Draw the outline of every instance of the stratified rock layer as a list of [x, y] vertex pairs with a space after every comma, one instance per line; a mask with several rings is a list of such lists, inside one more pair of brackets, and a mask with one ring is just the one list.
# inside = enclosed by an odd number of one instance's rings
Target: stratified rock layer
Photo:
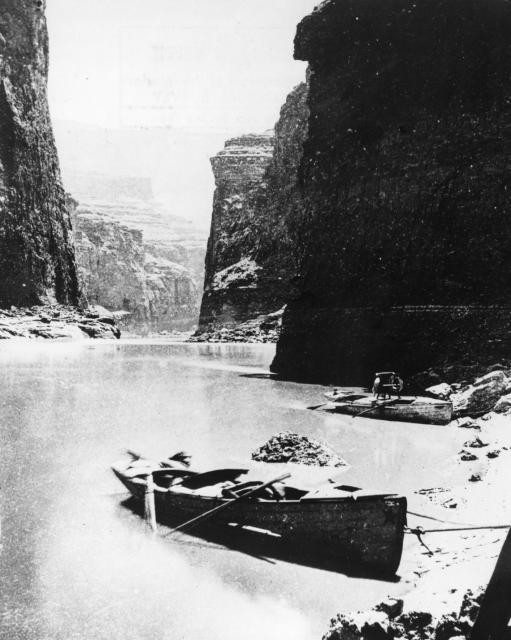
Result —
[[294, 215], [297, 177], [307, 125], [307, 84], [300, 84], [287, 98], [274, 132], [263, 135], [249, 135], [227, 141], [224, 150], [211, 159], [216, 182], [211, 229], [207, 252], [205, 286], [200, 315], [200, 331], [206, 331], [223, 327], [233, 327], [262, 315], [274, 312], [281, 308], [289, 297], [292, 278], [295, 274], [293, 226], [287, 224], [288, 217]]
[[511, 206], [511, 174], [508, 168], [511, 146], [511, 6], [503, 0], [433, 0], [427, 3], [408, 0], [331, 0], [323, 3], [298, 26], [294, 56], [310, 63], [309, 131], [302, 162], [303, 201], [296, 222], [302, 242], [297, 246], [300, 262], [299, 296], [287, 307], [273, 371], [296, 378], [367, 382], [376, 369], [399, 369], [405, 374], [439, 364], [487, 362], [511, 355], [510, 297], [511, 235], [507, 232]]
[[0, 0], [0, 168], [0, 305], [21, 304], [33, 304], [43, 300], [57, 299], [61, 302], [73, 303], [77, 301], [78, 291], [70, 224], [48, 109], [47, 96], [48, 40], [44, 11], [44, 2], [31, 0]]
[[75, 216], [75, 237], [77, 258], [84, 295], [89, 303], [101, 305], [111, 310], [121, 310], [129, 312], [122, 324], [128, 329], [139, 332], [158, 331], [191, 326], [196, 322], [198, 313], [199, 293], [190, 272], [184, 267], [169, 259], [160, 245], [144, 242], [143, 232], [121, 224], [98, 208], [91, 206], [78, 206]]
[[192, 329], [197, 323], [200, 301], [200, 286], [203, 280], [206, 237], [204, 233], [186, 220], [170, 213], [154, 199], [151, 182], [149, 178], [113, 176], [96, 173], [70, 174], [66, 177], [66, 185], [80, 202], [73, 213], [77, 263], [84, 297], [88, 302], [101, 305], [113, 311], [124, 310], [127, 314], [122, 322], [123, 328], [138, 333], [156, 332], [177, 329]]

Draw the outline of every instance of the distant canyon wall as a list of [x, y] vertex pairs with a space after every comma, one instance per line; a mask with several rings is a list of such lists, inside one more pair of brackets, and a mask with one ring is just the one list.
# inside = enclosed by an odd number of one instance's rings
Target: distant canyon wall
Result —
[[302, 202], [295, 220], [301, 240], [295, 249], [299, 268], [298, 293], [287, 307], [273, 371], [299, 379], [366, 382], [377, 369], [400, 369], [404, 374], [453, 362], [468, 364], [511, 356], [510, 299], [511, 236], [508, 231], [511, 208], [511, 72], [511, 6], [503, 0], [433, 0], [424, 4], [406, 0], [328, 0], [300, 23], [295, 42], [295, 58], [310, 62], [309, 125], [300, 171]]
[[79, 296], [69, 214], [62, 184], [47, 102], [48, 40], [43, 1], [25, 0], [0, 0], [0, 168], [0, 305], [26, 305], [55, 300], [64, 303], [76, 303]]
[[126, 329], [139, 333], [156, 332], [175, 329], [188, 330], [198, 323], [198, 319], [206, 239], [185, 220], [166, 214], [153, 199], [150, 180], [141, 178], [123, 178], [91, 174], [71, 177], [67, 184], [82, 202], [72, 201], [74, 205], [73, 223], [78, 269], [84, 297], [90, 304], [98, 304], [110, 310], [128, 312], [122, 324]]
[[211, 159], [216, 186], [206, 261], [205, 288], [202, 300], [200, 319], [200, 330], [222, 327], [233, 327], [258, 316], [274, 312], [281, 308], [288, 299], [295, 271], [292, 247], [296, 241], [293, 235], [293, 226], [286, 223], [293, 216], [296, 197], [297, 170], [301, 159], [303, 142], [307, 128], [307, 85], [303, 82], [288, 96], [274, 131], [258, 135], [247, 135], [227, 141], [225, 148]]

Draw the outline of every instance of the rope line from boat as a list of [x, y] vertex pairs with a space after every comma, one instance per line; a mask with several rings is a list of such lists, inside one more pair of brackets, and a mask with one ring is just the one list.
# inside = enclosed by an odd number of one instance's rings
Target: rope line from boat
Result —
[[511, 524], [505, 524], [503, 525], [493, 525], [471, 526], [455, 527], [439, 529], [425, 529], [421, 526], [410, 528], [412, 527], [405, 526], [404, 531], [406, 533], [416, 535], [419, 542], [428, 552], [431, 557], [434, 553], [426, 544], [423, 539], [423, 536], [428, 533], [436, 533], [451, 532], [468, 531], [491, 530], [511, 529]]
[[511, 528], [511, 524], [487, 525], [482, 525], [471, 523], [462, 522], [442, 519], [427, 515], [407, 510], [407, 514], [445, 524], [449, 524], [456, 525], [456, 528], [448, 529], [438, 529], [424, 530], [423, 527], [417, 527], [425, 532], [433, 532], [452, 531], [476, 529], [500, 529]]
[[504, 524], [502, 525], [495, 525], [473, 526], [458, 527], [454, 528], [432, 529], [425, 529], [422, 527], [414, 527], [416, 528], [405, 527], [405, 532], [410, 533], [414, 533], [419, 532], [420, 534], [433, 533], [453, 532], [462, 531], [489, 530], [507, 529], [511, 529], [511, 524]]

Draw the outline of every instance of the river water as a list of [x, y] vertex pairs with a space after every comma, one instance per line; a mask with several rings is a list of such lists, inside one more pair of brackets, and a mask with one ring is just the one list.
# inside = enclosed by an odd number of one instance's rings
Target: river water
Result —
[[322, 387], [274, 380], [265, 375], [274, 353], [273, 345], [218, 345], [157, 342], [89, 342], [77, 343], [3, 343], [0, 347], [0, 425], [1, 469], [0, 638], [14, 640], [135, 640], [144, 639], [231, 640], [259, 638], [286, 640], [319, 639], [336, 612], [373, 605], [387, 594], [405, 592], [407, 584], [357, 577], [250, 552], [250, 548], [228, 549], [220, 540], [208, 541], [187, 534], [168, 538], [164, 527], [153, 537], [142, 519], [122, 503], [127, 495], [108, 467], [129, 448], [153, 455], [167, 455], [183, 448], [192, 454], [194, 466], [248, 462], [252, 450], [280, 430], [288, 429], [327, 441], [351, 466], [342, 475], [347, 482], [410, 493], [415, 489], [442, 485], [450, 471], [446, 462], [460, 447], [460, 430], [359, 419], [305, 409], [321, 402]]

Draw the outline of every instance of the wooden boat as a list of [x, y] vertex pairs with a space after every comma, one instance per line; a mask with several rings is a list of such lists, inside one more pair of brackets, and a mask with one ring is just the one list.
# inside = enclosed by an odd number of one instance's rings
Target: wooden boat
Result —
[[153, 474], [156, 512], [159, 521], [185, 522], [221, 505], [226, 505], [208, 521], [209, 525], [224, 527], [231, 524], [261, 529], [278, 536], [303, 551], [325, 553], [350, 566], [367, 567], [384, 574], [394, 574], [400, 563], [406, 519], [406, 498], [395, 494], [371, 492], [347, 485], [330, 483], [319, 489], [308, 491], [286, 483], [267, 489], [261, 494], [256, 493], [246, 498], [234, 499], [264, 483], [258, 481], [242, 482], [247, 469], [220, 469], [199, 473], [182, 469], [153, 468], [120, 463], [112, 466], [115, 474], [137, 500], [143, 500], [146, 491], [148, 470]]
[[369, 393], [347, 394], [334, 390], [323, 395], [332, 403], [331, 409], [339, 412], [357, 416], [364, 414], [365, 417], [371, 418], [431, 424], [447, 424], [452, 420], [453, 406], [451, 402], [427, 397], [418, 397], [404, 396], [399, 398], [383, 399], [377, 399]]

